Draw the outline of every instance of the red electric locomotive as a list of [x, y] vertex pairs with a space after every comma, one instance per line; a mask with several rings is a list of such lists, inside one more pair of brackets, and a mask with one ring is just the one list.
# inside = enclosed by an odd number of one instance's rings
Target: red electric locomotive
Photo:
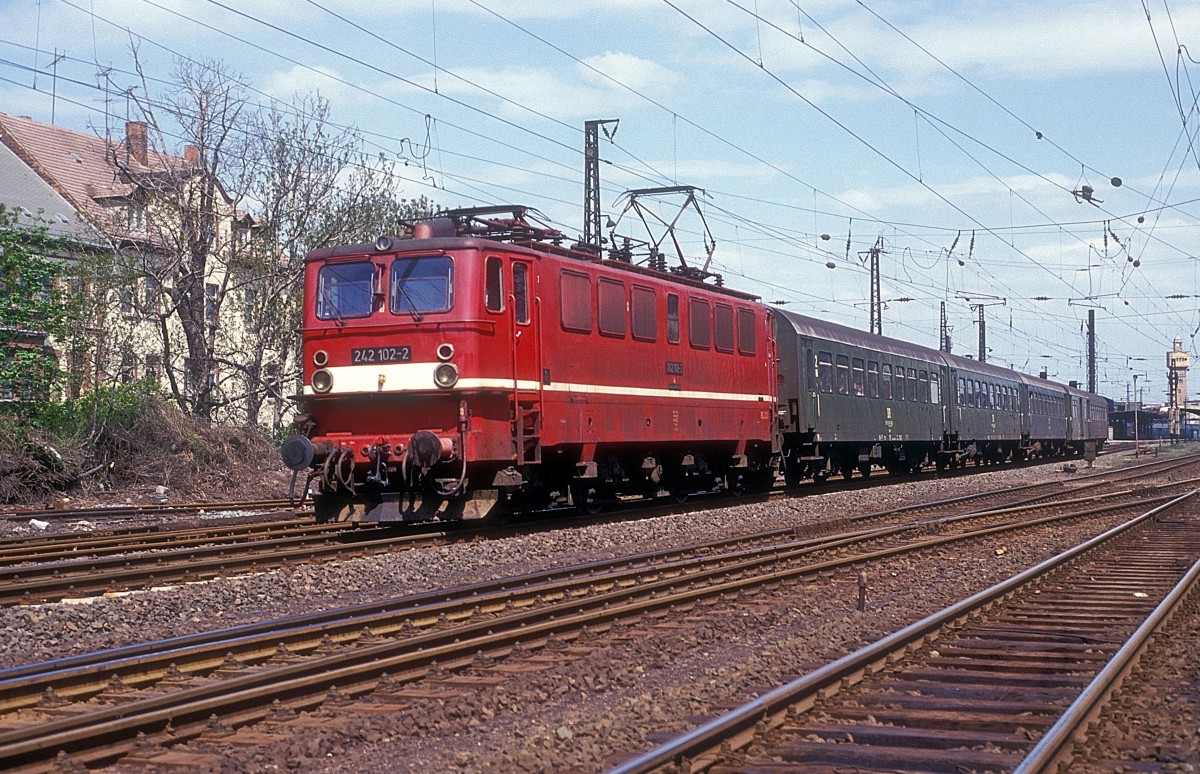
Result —
[[772, 484], [778, 447], [775, 345], [770, 315], [755, 297], [661, 268], [653, 269], [561, 245], [562, 233], [531, 223], [522, 207], [446, 211], [402, 234], [362, 244], [316, 250], [306, 257], [302, 411], [281, 455], [296, 473], [306, 472], [318, 519], [391, 521], [480, 517], [496, 510], [573, 505], [591, 512], [626, 494], [682, 498], [700, 491], [762, 489]]

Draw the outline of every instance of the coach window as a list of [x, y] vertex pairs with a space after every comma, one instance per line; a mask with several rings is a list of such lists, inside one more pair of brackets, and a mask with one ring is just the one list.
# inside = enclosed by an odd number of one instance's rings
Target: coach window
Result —
[[645, 286], [633, 285], [631, 289], [631, 331], [635, 340], [654, 342], [657, 336], [656, 296], [653, 289]]
[[927, 370], [920, 370], [918, 378], [918, 400], [923, 403], [929, 402], [930, 395], [929, 388], [929, 378]]
[[667, 294], [667, 339], [669, 343], [678, 344], [680, 340], [680, 321], [679, 296], [675, 294]]
[[929, 376], [930, 380], [930, 399], [932, 403], [940, 405], [942, 401], [941, 395], [941, 391], [939, 374], [936, 372], [930, 372]]
[[525, 324], [530, 322], [528, 282], [528, 264], [514, 263], [512, 267], [513, 283], [513, 291], [516, 323]]
[[708, 301], [704, 299], [690, 298], [688, 308], [689, 341], [692, 346], [699, 349], [709, 349], [712, 343], [711, 309]]
[[737, 325], [738, 347], [740, 354], [751, 356], [756, 355], [756, 323], [754, 310], [739, 307], [737, 311]]
[[833, 359], [831, 354], [827, 352], [819, 352], [817, 358], [817, 371], [819, 388], [822, 393], [832, 393], [834, 380], [833, 375]]
[[917, 398], [917, 370], [911, 367], [908, 371], [908, 378], [906, 388], [907, 400], [916, 402]]
[[851, 390], [854, 395], [859, 396], [865, 395], [865, 371], [864, 360], [860, 358], [853, 358], [851, 368]]
[[560, 274], [561, 325], [566, 330], [582, 332], [591, 332], [593, 324], [591, 280], [587, 274], [564, 270]]
[[504, 294], [503, 288], [502, 265], [500, 258], [492, 256], [487, 258], [485, 262], [485, 308], [491, 312], [499, 312], [503, 310]]
[[875, 398], [879, 397], [879, 364], [875, 361], [868, 361], [867, 366], [866, 379], [867, 397]]
[[598, 322], [599, 332], [603, 335], [624, 338], [627, 328], [625, 287], [621, 281], [601, 277], [598, 281]]
[[849, 358], [845, 355], [836, 355], [836, 389], [838, 394], [849, 394]]
[[718, 303], [714, 307], [714, 348], [719, 351], [730, 353], [734, 351], [735, 334], [734, 329], [734, 316], [732, 306]]
[[880, 394], [882, 398], [889, 400], [893, 399], [892, 368], [891, 364], [881, 364], [880, 377]]

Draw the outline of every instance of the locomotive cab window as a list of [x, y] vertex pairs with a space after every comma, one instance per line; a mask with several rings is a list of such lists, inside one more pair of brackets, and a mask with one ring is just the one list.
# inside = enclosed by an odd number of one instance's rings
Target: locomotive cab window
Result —
[[435, 257], [399, 258], [393, 263], [391, 271], [391, 290], [390, 309], [395, 314], [417, 314], [449, 311], [452, 305], [452, 260], [448, 257], [439, 256]]
[[373, 312], [376, 286], [376, 267], [371, 261], [351, 263], [329, 264], [320, 268], [317, 291], [316, 312], [319, 319], [332, 320], [368, 316]]
[[502, 270], [503, 266], [500, 257], [490, 256], [485, 259], [485, 308], [491, 312], [501, 312], [504, 307], [504, 295]]

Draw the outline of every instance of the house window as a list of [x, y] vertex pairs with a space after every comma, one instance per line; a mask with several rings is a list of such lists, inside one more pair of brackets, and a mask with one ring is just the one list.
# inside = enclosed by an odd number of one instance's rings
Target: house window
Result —
[[205, 288], [205, 322], [211, 326], [216, 326], [217, 322], [217, 302], [219, 286], [215, 283], [206, 283]]

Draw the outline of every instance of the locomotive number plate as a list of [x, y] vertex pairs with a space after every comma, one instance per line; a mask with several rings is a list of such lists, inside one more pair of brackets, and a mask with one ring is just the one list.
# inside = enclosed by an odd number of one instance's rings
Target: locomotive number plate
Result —
[[367, 364], [401, 362], [412, 361], [412, 348], [408, 346], [381, 346], [366, 348], [355, 348], [351, 350], [351, 358], [352, 364]]

